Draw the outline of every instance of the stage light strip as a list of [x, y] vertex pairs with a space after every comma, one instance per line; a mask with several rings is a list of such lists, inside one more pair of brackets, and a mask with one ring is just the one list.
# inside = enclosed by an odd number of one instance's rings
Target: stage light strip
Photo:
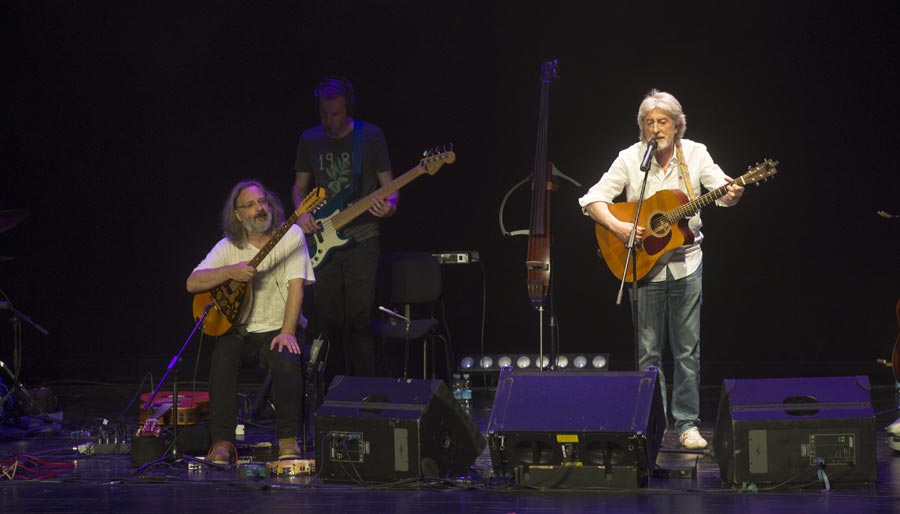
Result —
[[[537, 354], [508, 353], [504, 354], [479, 355], [475, 354], [464, 355], [459, 361], [457, 369], [461, 372], [493, 372], [498, 373], [502, 368], [513, 367], [524, 370], [529, 369], [550, 369], [550, 356], [544, 355], [542, 360]], [[609, 354], [593, 353], [581, 353], [579, 354], [562, 354], [556, 357], [556, 364], [553, 369], [562, 370], [609, 370]]]

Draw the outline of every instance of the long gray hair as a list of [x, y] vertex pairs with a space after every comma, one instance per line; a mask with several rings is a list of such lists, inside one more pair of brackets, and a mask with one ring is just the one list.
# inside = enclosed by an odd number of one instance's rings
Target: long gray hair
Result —
[[682, 138], [686, 130], [686, 116], [679, 101], [671, 94], [655, 89], [651, 89], [646, 95], [639, 108], [637, 120], [641, 142], [646, 142], [646, 137], [644, 129], [644, 122], [647, 114], [655, 108], [659, 108], [668, 114], [672, 119], [678, 128], [675, 138], [675, 145], [680, 144]]
[[222, 211], [222, 221], [223, 235], [239, 248], [243, 249], [247, 245], [248, 236], [247, 231], [235, 215], [237, 208], [237, 199], [245, 189], [255, 186], [262, 190], [269, 205], [269, 210], [272, 221], [268, 234], [273, 232], [284, 222], [284, 209], [276, 194], [267, 189], [259, 180], [245, 180], [236, 184], [232, 189]]

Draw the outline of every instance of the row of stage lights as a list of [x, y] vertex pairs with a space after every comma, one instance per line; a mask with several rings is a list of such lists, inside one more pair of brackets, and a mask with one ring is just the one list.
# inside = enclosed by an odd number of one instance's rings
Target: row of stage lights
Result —
[[[469, 371], [489, 371], [498, 372], [503, 368], [512, 367], [523, 370], [550, 369], [550, 356], [546, 355], [540, 356], [536, 354], [500, 354], [498, 355], [468, 355], [461, 358], [459, 362], [459, 369], [464, 372]], [[561, 354], [556, 357], [554, 369], [563, 370], [608, 370], [609, 354]]]

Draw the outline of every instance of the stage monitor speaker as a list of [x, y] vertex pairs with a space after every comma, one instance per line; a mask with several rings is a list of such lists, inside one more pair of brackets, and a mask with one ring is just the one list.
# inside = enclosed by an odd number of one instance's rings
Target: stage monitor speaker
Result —
[[874, 483], [876, 478], [875, 430], [869, 379], [865, 376], [770, 379], [727, 379], [723, 381], [715, 432], [714, 446], [722, 481], [734, 485], [745, 483], [783, 484], [787, 487], [823, 487], [818, 481], [818, 470], [823, 469], [831, 483]]
[[320, 480], [342, 482], [391, 482], [407, 479], [456, 477], [468, 475], [471, 467], [486, 445], [485, 439], [453, 397], [449, 389], [441, 380], [405, 379], [374, 377], [336, 376], [332, 382], [316, 415], [316, 467]]
[[646, 486], [653, 470], [665, 428], [665, 422], [657, 368], [650, 367], [643, 372], [577, 371], [518, 371], [508, 367], [501, 371], [488, 430], [488, 440], [494, 474], [514, 477], [517, 484], [545, 488], [573, 489], [592, 488], [631, 489]]

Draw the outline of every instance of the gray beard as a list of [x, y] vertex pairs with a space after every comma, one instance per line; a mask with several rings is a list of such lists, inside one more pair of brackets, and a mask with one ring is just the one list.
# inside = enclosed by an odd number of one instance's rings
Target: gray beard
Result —
[[271, 227], [272, 221], [272, 217], [270, 213], [267, 217], [266, 223], [263, 225], [257, 225], [254, 218], [244, 218], [241, 222], [246, 231], [250, 234], [263, 234], [267, 232]]

